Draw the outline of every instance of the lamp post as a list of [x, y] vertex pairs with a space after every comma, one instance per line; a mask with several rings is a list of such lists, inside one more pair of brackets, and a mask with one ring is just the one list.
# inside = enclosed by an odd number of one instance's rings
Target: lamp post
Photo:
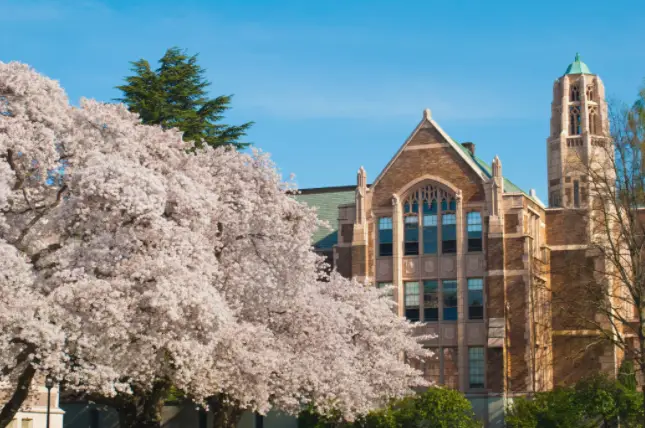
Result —
[[45, 385], [48, 391], [47, 403], [46, 424], [46, 428], [50, 428], [50, 420], [51, 398], [51, 390], [53, 386], [54, 382], [52, 378], [49, 376], [47, 376], [45, 381]]

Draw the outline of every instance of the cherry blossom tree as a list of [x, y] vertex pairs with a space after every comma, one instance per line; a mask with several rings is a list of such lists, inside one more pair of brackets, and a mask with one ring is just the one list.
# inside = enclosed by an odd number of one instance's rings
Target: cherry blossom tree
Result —
[[[393, 314], [388, 298], [377, 291], [335, 275], [325, 276], [322, 259], [311, 250], [311, 235], [319, 224], [314, 212], [288, 195], [294, 186], [284, 182], [266, 154], [245, 154], [222, 148], [190, 152], [177, 131], [143, 124], [123, 106], [82, 99], [80, 108], [71, 107], [60, 85], [20, 63], [0, 64], [0, 197], [5, 199], [0, 220], [0, 253], [13, 254], [6, 278], [0, 277], [2, 290], [13, 286], [32, 294], [46, 316], [36, 319], [32, 353], [48, 350], [47, 364], [40, 366], [65, 386], [118, 409], [122, 428], [159, 426], [163, 400], [172, 385], [197, 403], [207, 403], [214, 413], [216, 426], [234, 427], [244, 409], [265, 412], [274, 407], [295, 414], [305, 405], [313, 405], [321, 413], [336, 411], [349, 419], [425, 383], [418, 372], [404, 363], [402, 356], [426, 357], [411, 324]], [[2, 357], [9, 367], [20, 357], [20, 348]]]

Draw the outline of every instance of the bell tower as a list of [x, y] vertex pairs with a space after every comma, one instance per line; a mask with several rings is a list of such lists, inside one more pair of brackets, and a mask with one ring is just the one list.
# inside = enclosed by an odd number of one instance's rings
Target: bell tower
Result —
[[547, 140], [547, 150], [549, 207], [581, 208], [587, 205], [589, 189], [584, 167], [589, 164], [591, 156], [604, 155], [604, 151], [593, 150], [594, 147], [605, 147], [605, 144], [610, 144], [608, 114], [604, 86], [600, 78], [591, 72], [588, 66], [580, 60], [580, 55], [576, 53], [575, 60], [567, 68], [563, 76], [555, 81], [553, 87], [553, 96], [551, 116], [550, 135]]

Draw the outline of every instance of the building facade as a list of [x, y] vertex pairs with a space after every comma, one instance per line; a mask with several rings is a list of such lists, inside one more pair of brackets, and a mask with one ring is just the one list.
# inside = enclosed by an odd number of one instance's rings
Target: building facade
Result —
[[[534, 191], [525, 192], [503, 175], [502, 161], [496, 156], [489, 165], [477, 156], [474, 143], [454, 141], [425, 109], [420, 123], [369, 186], [365, 169], [359, 168], [356, 185], [302, 190], [297, 199], [317, 209], [318, 216], [333, 227], [319, 230], [314, 237], [314, 246], [342, 276], [358, 279], [378, 287], [390, 287], [399, 315], [419, 323], [421, 332], [435, 337], [424, 344], [435, 352], [433, 359], [424, 362], [410, 361], [432, 382], [462, 391], [472, 402], [475, 412], [490, 427], [503, 426], [504, 408], [513, 397], [551, 389], [556, 385], [573, 383], [585, 375], [601, 371], [615, 374], [622, 360], [621, 351], [598, 340], [598, 336], [561, 306], [553, 304], [555, 295], [561, 301], [575, 301], [582, 288], [591, 284], [601, 284], [606, 280], [577, 267], [600, 263], [588, 244], [592, 232], [584, 214], [588, 208], [589, 184], [580, 165], [589, 162], [594, 148], [610, 144], [607, 106], [602, 82], [578, 57], [554, 83], [550, 133], [546, 141], [548, 188], [548, 206], [538, 199]], [[64, 426], [57, 391], [53, 389], [52, 427], [118, 427], [115, 414], [87, 403], [66, 403]], [[44, 388], [15, 419], [13, 427], [30, 428], [44, 427]], [[207, 426], [207, 418], [192, 409], [168, 408], [165, 426]], [[273, 413], [265, 418], [246, 413], [239, 427], [296, 426], [296, 419]]]
[[615, 374], [622, 355], [613, 347], [599, 342], [597, 337], [562, 307], [552, 305], [554, 296], [575, 300], [577, 287], [603, 278], [586, 278], [576, 266], [598, 262], [589, 249], [590, 225], [584, 220], [589, 190], [581, 165], [589, 160], [593, 147], [611, 144], [603, 83], [578, 57], [554, 83], [550, 134], [546, 141], [549, 199], [547, 207], [532, 191], [524, 192], [502, 175], [502, 163], [497, 156], [490, 165], [477, 157], [474, 143], [456, 143], [425, 110], [421, 121], [370, 186], [364, 168], [359, 168], [356, 186], [302, 190], [301, 201], [319, 208], [319, 216], [337, 226], [333, 231], [316, 235], [316, 246], [342, 275], [366, 281], [380, 287], [391, 286], [399, 315], [421, 323], [421, 330], [436, 337], [425, 345], [435, 351], [434, 360], [416, 364], [430, 381], [463, 391], [471, 400], [476, 411], [491, 426], [502, 426], [504, 405], [515, 396], [551, 389], [555, 385], [572, 383], [583, 376], [600, 370]]

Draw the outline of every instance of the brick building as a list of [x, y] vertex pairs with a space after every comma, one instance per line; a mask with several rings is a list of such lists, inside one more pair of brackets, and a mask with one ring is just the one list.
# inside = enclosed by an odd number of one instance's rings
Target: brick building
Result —
[[319, 216], [336, 226], [332, 231], [321, 230], [315, 238], [317, 250], [327, 255], [339, 273], [381, 286], [392, 285], [399, 315], [423, 323], [423, 330], [437, 337], [426, 344], [436, 352], [434, 360], [419, 366], [431, 381], [461, 390], [470, 398], [477, 413], [493, 427], [502, 424], [504, 405], [509, 398], [570, 383], [597, 370], [615, 372], [621, 355], [610, 345], [594, 344], [596, 336], [564, 311], [551, 305], [553, 295], [575, 298], [576, 284], [586, 280], [602, 282], [602, 278], [585, 278], [573, 265], [595, 263], [588, 247], [590, 230], [583, 217], [588, 191], [585, 176], [572, 166], [589, 158], [593, 146], [610, 143], [603, 82], [577, 56], [564, 75], [554, 82], [551, 127], [547, 143], [549, 207], [540, 201], [532, 190], [527, 194], [502, 175], [502, 163], [497, 156], [490, 165], [477, 157], [474, 143], [456, 143], [432, 117], [429, 109], [424, 112], [421, 121], [370, 186], [363, 168], [359, 169], [356, 186], [302, 190], [299, 199], [319, 209]]

